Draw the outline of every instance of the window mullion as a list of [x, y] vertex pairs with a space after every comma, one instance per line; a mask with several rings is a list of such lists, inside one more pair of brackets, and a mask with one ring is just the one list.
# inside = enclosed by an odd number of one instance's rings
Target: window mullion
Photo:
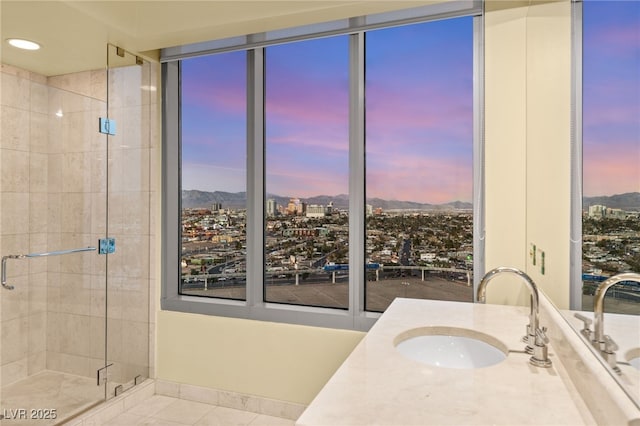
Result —
[[473, 42], [474, 46], [473, 64], [474, 70], [473, 103], [473, 125], [474, 129], [473, 140], [473, 230], [473, 260], [474, 294], [481, 277], [483, 277], [485, 272], [484, 264], [485, 242], [485, 207], [484, 203], [485, 197], [484, 144], [484, 109], [482, 105], [484, 97], [484, 16], [479, 16], [474, 18], [473, 26], [474, 36]]
[[264, 49], [260, 48], [247, 51], [247, 183], [247, 279], [246, 302], [248, 306], [255, 306], [263, 303], [264, 285], [264, 166]]
[[175, 142], [180, 140], [181, 107], [180, 102], [180, 62], [163, 64], [163, 129], [162, 184], [164, 192], [162, 199], [163, 220], [162, 247], [164, 263], [162, 261], [162, 308], [166, 309], [167, 303], [178, 298], [178, 287], [177, 283], [180, 279], [180, 252], [181, 248], [180, 221], [180, 167], [174, 167], [181, 164], [179, 143]]
[[572, 177], [571, 190], [571, 206], [570, 251], [571, 255], [570, 266], [570, 309], [577, 310], [582, 310], [582, 232], [582, 220], [583, 190], [582, 186], [583, 166], [582, 127], [583, 123], [582, 116], [583, 95], [582, 50], [583, 36], [582, 32], [583, 2], [572, 2], [572, 9], [572, 98], [571, 111], [572, 115], [571, 126], [571, 173]]
[[356, 323], [364, 311], [364, 282], [366, 278], [364, 270], [365, 243], [364, 216], [365, 198], [364, 187], [365, 166], [364, 159], [364, 142], [365, 116], [364, 111], [365, 53], [365, 32], [350, 35], [350, 101], [349, 124], [350, 129], [349, 156], [349, 271], [349, 290], [350, 298], [349, 309]]

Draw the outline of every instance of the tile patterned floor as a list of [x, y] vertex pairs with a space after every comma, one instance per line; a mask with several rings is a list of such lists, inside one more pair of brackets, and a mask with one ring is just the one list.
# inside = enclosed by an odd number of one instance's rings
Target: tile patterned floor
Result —
[[184, 400], [161, 395], [154, 395], [110, 420], [104, 425], [116, 426], [152, 425], [163, 426], [223, 426], [240, 425], [263, 426], [293, 426], [296, 421], [256, 413]]
[[[148, 425], [169, 426], [218, 426], [244, 425], [259, 426], [293, 426], [296, 421], [288, 419], [180, 399], [162, 395], [153, 395], [108, 421], [104, 425], [121, 426]], [[104, 398], [104, 388], [95, 386], [95, 379], [92, 379], [49, 371], [44, 371], [17, 383], [5, 387], [0, 394], [0, 414], [10, 410], [55, 407], [58, 415], [57, 419], [61, 419], [83, 410]], [[60, 420], [24, 419], [0, 419], [0, 426], [51, 426]]]

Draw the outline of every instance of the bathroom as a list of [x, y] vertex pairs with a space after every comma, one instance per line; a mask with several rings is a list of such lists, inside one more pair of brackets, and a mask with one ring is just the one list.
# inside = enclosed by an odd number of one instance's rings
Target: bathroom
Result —
[[[2, 288], [2, 383], [10, 384], [44, 370], [68, 373], [96, 383], [97, 370], [109, 364], [107, 385], [91, 396], [86, 406], [115, 398], [115, 386], [123, 384], [123, 397], [137, 380], [151, 378], [166, 385], [174, 383], [283, 401], [302, 407], [309, 404], [366, 333], [361, 329], [321, 327], [186, 313], [162, 308], [162, 131], [159, 48], [400, 9], [396, 2], [365, 2], [321, 8], [297, 4], [297, 14], [270, 3], [248, 10], [225, 9], [226, 16], [210, 1], [188, 8], [169, 1], [186, 16], [177, 24], [171, 19], [178, 9], [145, 8], [141, 1], [119, 9], [79, 2], [39, 2], [36, 10], [29, 2], [2, 2], [2, 41], [33, 25], [34, 36], [45, 45], [60, 45], [57, 56], [24, 56], [2, 45], [2, 113], [1, 252], [3, 256], [90, 247], [97, 250], [35, 259], [8, 259], [7, 270], [12, 292]], [[484, 44], [484, 271], [505, 264], [523, 269], [561, 310], [570, 308], [572, 156], [571, 133], [572, 96], [571, 3], [567, 2], [523, 2], [506, 6], [501, 2], [486, 2], [483, 28]], [[490, 302], [527, 304], [527, 292], [520, 286], [495, 284], [488, 294]], [[528, 256], [532, 243], [544, 251], [546, 260], [544, 275]], [[115, 238], [115, 253], [100, 255], [99, 239]], [[114, 121], [115, 127], [100, 133], [98, 116]], [[402, 2], [402, 7], [413, 7], [434, 2]], [[68, 399], [89, 393], [76, 387]]]

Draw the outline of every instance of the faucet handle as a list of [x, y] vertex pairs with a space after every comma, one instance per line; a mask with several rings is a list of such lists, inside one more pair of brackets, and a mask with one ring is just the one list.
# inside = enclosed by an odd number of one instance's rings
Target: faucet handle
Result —
[[605, 352], [610, 353], [617, 351], [619, 347], [615, 341], [608, 335], [604, 335], [604, 348]]
[[547, 344], [549, 343], [549, 339], [546, 334], [547, 328], [548, 327], [541, 327], [543, 328], [538, 328], [536, 331], [536, 340], [539, 340], [543, 342], [543, 344]]
[[579, 313], [574, 313], [575, 317], [583, 322], [583, 328], [581, 331], [581, 333], [590, 339], [591, 334], [590, 325], [592, 324], [593, 320]]
[[551, 366], [552, 363], [548, 356], [548, 351], [547, 344], [549, 343], [549, 339], [546, 334], [547, 328], [545, 327], [535, 329], [535, 344], [533, 348], [532, 356], [529, 361], [534, 366], [547, 368]]

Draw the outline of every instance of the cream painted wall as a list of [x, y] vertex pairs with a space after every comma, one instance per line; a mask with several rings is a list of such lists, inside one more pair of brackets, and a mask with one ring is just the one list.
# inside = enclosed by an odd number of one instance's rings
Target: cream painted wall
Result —
[[[525, 270], [545, 293], [560, 307], [568, 307], [569, 295], [570, 176], [571, 68], [571, 6], [569, 0], [534, 3], [523, 7], [521, 2], [512, 2], [512, 8], [505, 7], [505, 3], [497, 2], [501, 7], [485, 14], [485, 93], [486, 237], [486, 270], [499, 266], [512, 266]], [[513, 277], [495, 278], [487, 292], [489, 303], [528, 303], [528, 290]], [[545, 273], [541, 272], [541, 248], [545, 253]], [[537, 249], [536, 266], [530, 253], [533, 243]], [[488, 2], [487, 9], [491, 10], [493, 2]]]
[[[536, 265], [532, 256], [528, 256], [526, 271], [560, 309], [569, 309], [570, 258], [571, 178], [571, 41], [571, 5], [568, 0], [529, 7], [527, 21], [527, 184], [527, 249], [536, 246]], [[540, 250], [544, 251], [544, 275], [542, 271], [542, 258]]]
[[159, 379], [225, 390], [303, 404], [309, 404], [322, 387], [365, 334], [360, 332], [210, 316], [163, 311], [158, 314], [158, 361], [157, 370]]
[[[526, 27], [527, 7], [501, 9], [485, 14], [485, 211], [485, 271], [500, 266], [510, 266], [525, 270], [526, 263], [526, 148]], [[513, 303], [520, 296], [521, 301], [527, 300], [525, 287], [510, 276], [499, 276], [493, 280], [487, 292], [487, 302], [492, 303]]]

